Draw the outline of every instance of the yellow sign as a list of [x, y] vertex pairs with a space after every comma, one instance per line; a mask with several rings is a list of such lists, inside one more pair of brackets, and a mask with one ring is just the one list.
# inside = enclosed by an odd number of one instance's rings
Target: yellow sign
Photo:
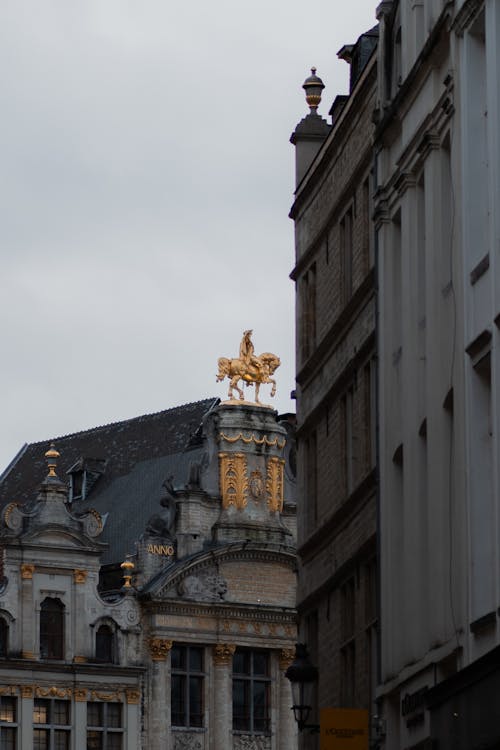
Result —
[[369, 744], [369, 718], [367, 710], [326, 708], [320, 710], [320, 750], [368, 750]]
[[169, 556], [173, 556], [175, 552], [173, 545], [164, 545], [148, 544], [147, 549], [148, 553], [158, 555]]

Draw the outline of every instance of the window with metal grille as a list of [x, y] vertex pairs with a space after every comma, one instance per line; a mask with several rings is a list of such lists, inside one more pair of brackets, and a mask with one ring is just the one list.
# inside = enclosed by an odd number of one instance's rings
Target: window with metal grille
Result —
[[40, 657], [46, 659], [64, 659], [64, 613], [65, 607], [59, 599], [47, 598], [41, 603], [40, 620]]
[[70, 746], [71, 732], [71, 707], [69, 701], [53, 699], [35, 699], [33, 709], [33, 750], [69, 750]]
[[122, 704], [113, 702], [108, 703], [90, 702], [87, 705], [87, 750], [122, 750], [123, 746], [123, 719]]
[[204, 683], [204, 649], [200, 647], [186, 646], [175, 644], [171, 651], [171, 722], [173, 726], [186, 727], [202, 727], [204, 707], [203, 695]]
[[15, 750], [17, 745], [17, 698], [4, 696], [0, 698], [0, 747], [4, 750]]
[[267, 652], [242, 649], [237, 649], [233, 657], [233, 730], [254, 733], [263, 733], [269, 731], [270, 697], [269, 655]]

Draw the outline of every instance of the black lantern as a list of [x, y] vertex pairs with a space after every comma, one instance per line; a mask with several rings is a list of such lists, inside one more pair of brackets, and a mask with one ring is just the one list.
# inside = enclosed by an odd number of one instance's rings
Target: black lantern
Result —
[[296, 650], [295, 659], [285, 672], [285, 677], [290, 680], [292, 689], [293, 705], [292, 707], [299, 731], [306, 729], [313, 731], [319, 731], [319, 725], [313, 724], [307, 724], [308, 719], [312, 710], [312, 705], [315, 685], [318, 680], [318, 671], [316, 667], [311, 664], [307, 650], [306, 644], [300, 643], [296, 643]]

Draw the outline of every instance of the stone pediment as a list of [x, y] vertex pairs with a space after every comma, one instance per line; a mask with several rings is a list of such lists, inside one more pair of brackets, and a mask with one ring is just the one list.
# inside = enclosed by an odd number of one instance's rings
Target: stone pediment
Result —
[[49, 548], [68, 548], [72, 547], [76, 550], [95, 551], [101, 551], [106, 545], [91, 539], [86, 535], [82, 533], [78, 530], [55, 524], [36, 529], [31, 529], [26, 533], [22, 535], [22, 542], [28, 546], [32, 544]]
[[216, 603], [261, 604], [275, 606], [294, 606], [296, 581], [294, 551], [284, 551], [255, 544], [250, 545], [241, 543], [198, 555], [185, 561], [181, 561], [161, 574], [145, 590], [153, 600], [172, 600], [189, 602]]

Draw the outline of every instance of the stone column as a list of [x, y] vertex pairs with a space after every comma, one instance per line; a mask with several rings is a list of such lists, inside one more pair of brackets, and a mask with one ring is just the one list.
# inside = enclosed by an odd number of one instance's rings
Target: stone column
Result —
[[18, 747], [29, 748], [33, 747], [33, 696], [34, 692], [32, 686], [22, 685], [20, 689], [21, 695], [20, 716], [18, 720], [19, 734]]
[[34, 610], [33, 593], [33, 574], [35, 570], [35, 565], [31, 564], [21, 564], [21, 601], [22, 623], [22, 635], [21, 650], [22, 658], [31, 659], [35, 658], [35, 654], [38, 654], [39, 649], [35, 639], [36, 633], [36, 614]]
[[149, 642], [149, 646], [152, 663], [150, 682], [149, 738], [148, 747], [152, 750], [171, 750], [172, 746], [171, 733], [171, 696], [168, 664], [167, 664], [172, 646], [172, 641], [153, 637]]
[[[140, 703], [140, 690], [126, 689], [127, 731], [126, 750], [136, 750], [140, 745], [140, 717], [139, 713]], [[165, 730], [165, 735], [169, 730], [170, 720]], [[168, 715], [170, 718], [170, 700], [169, 698], [168, 711]], [[164, 747], [168, 747], [165, 743]], [[166, 714], [166, 707], [164, 712]]]
[[91, 657], [95, 656], [95, 642], [90, 644], [90, 652], [88, 642], [89, 636], [88, 632], [89, 628], [85, 618], [81, 617], [81, 613], [85, 611], [85, 598], [87, 575], [87, 571], [82, 569], [73, 569], [73, 576], [74, 587], [72, 600], [73, 604], [72, 620], [74, 637], [72, 643], [69, 644], [73, 652], [73, 661], [76, 663], [85, 663]]
[[293, 661], [295, 656], [295, 647], [290, 647], [281, 649], [279, 656], [279, 668], [280, 672], [279, 681], [279, 694], [278, 737], [277, 750], [288, 750], [297, 746], [297, 741], [298, 728], [294, 718], [292, 708], [293, 702], [290, 682], [285, 676], [285, 671]]
[[232, 658], [236, 648], [233, 644], [220, 643], [214, 646], [213, 660], [214, 664], [214, 715], [211, 719], [209, 732], [213, 738], [211, 746], [214, 750], [220, 750], [224, 748], [232, 748]]
[[88, 694], [86, 689], [82, 688], [75, 688], [73, 692], [74, 703], [73, 708], [73, 733], [75, 745], [74, 746], [76, 750], [84, 750], [87, 746], [86, 736], [87, 718], [87, 700]]

